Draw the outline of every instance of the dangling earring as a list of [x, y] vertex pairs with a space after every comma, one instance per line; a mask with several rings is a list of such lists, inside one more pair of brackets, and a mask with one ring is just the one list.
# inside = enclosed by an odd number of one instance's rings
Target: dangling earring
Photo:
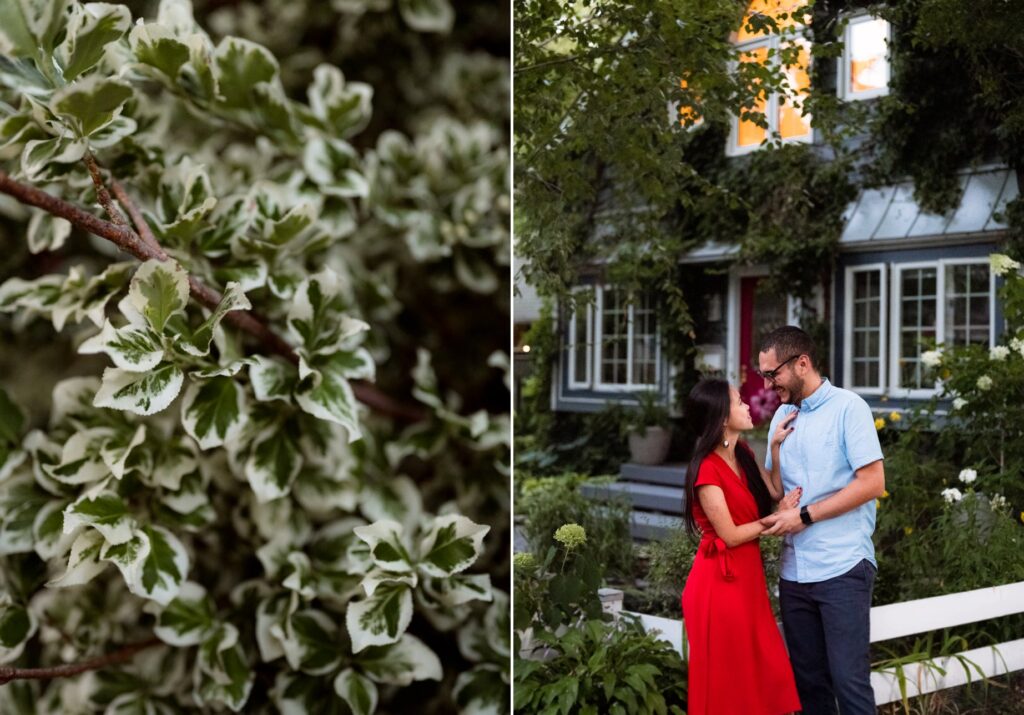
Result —
[[728, 448], [729, 446], [729, 441], [730, 440], [726, 439], [724, 440], [723, 441], [723, 447]]

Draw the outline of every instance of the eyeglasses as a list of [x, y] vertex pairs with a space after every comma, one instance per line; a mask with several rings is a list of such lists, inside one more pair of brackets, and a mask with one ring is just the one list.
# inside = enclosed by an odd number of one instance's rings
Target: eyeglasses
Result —
[[772, 370], [768, 370], [763, 372], [758, 368], [754, 368], [754, 372], [759, 376], [774, 383], [778, 376], [779, 371], [787, 364], [795, 359], [799, 358], [801, 354], [797, 354], [788, 358]]

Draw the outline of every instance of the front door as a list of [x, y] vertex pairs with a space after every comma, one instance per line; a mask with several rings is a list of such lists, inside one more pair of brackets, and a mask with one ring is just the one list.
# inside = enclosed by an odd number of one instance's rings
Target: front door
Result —
[[740, 297], [739, 376], [741, 397], [751, 408], [751, 414], [756, 425], [773, 415], [777, 402], [774, 393], [764, 390], [764, 382], [755, 372], [761, 339], [770, 331], [787, 323], [787, 298], [764, 290], [764, 283], [759, 275], [740, 278]]

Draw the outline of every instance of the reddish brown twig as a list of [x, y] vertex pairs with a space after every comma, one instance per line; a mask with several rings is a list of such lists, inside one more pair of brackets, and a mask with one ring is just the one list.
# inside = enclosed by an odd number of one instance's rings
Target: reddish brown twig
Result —
[[137, 653], [162, 642], [157, 638], [152, 638], [148, 640], [126, 645], [117, 650], [102, 656], [75, 663], [46, 668], [24, 668], [0, 667], [0, 685], [19, 679], [49, 679], [72, 676], [83, 672], [129, 661]]
[[119, 203], [123, 206], [128, 213], [135, 228], [140, 237], [153, 248], [166, 256], [166, 254], [163, 250], [141, 212], [126, 191], [121, 183], [115, 179], [112, 182], [112, 190]]
[[[126, 252], [141, 260], [167, 260], [168, 256], [147, 227], [139, 230], [149, 232], [150, 241], [145, 240], [131, 228], [106, 221], [60, 198], [14, 179], [0, 169], [0, 192], [8, 194], [25, 204], [36, 207], [62, 218], [84, 230], [110, 241]], [[351, 382], [356, 398], [372, 409], [400, 420], [416, 422], [426, 418], [427, 412], [421, 406], [404, 404], [382, 393], [371, 383], [360, 380]], [[298, 356], [287, 342], [247, 311], [230, 311], [223, 320], [255, 337], [268, 351], [283, 357], [294, 364], [298, 364]], [[216, 308], [222, 297], [221, 293], [189, 275], [190, 293], [199, 302], [209, 308]], [[138, 225], [145, 226], [144, 219], [127, 194], [122, 191], [124, 199], [120, 199], [133, 219], [138, 212]]]

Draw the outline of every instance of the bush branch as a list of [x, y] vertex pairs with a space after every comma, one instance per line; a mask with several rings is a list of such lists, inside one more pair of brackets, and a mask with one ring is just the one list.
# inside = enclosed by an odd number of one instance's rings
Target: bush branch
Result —
[[[24, 204], [36, 207], [68, 221], [81, 229], [112, 242], [125, 252], [141, 260], [167, 260], [169, 256], [156, 241], [138, 209], [122, 188], [120, 192], [124, 198], [120, 199], [149, 241], [128, 226], [104, 220], [58, 197], [14, 179], [5, 171], [0, 170], [0, 192], [8, 194]], [[375, 386], [363, 380], [354, 380], [351, 385], [357, 399], [372, 409], [394, 418], [414, 422], [426, 419], [426, 409], [416, 405], [406, 405], [384, 394]], [[224, 320], [254, 337], [269, 351], [297, 365], [298, 357], [291, 345], [247, 311], [231, 311], [225, 315]], [[211, 309], [217, 306], [222, 297], [220, 292], [208, 286], [196, 277], [189, 275], [190, 292], [197, 301]], [[106, 210], [116, 212], [96, 168], [98, 180], [97, 193], [102, 189], [111, 208]]]
[[117, 650], [107, 654], [79, 662], [46, 668], [24, 668], [0, 667], [0, 686], [17, 679], [35, 679], [40, 680], [74, 676], [85, 671], [99, 669], [131, 660], [136, 653], [163, 642], [157, 638], [125, 645]]

